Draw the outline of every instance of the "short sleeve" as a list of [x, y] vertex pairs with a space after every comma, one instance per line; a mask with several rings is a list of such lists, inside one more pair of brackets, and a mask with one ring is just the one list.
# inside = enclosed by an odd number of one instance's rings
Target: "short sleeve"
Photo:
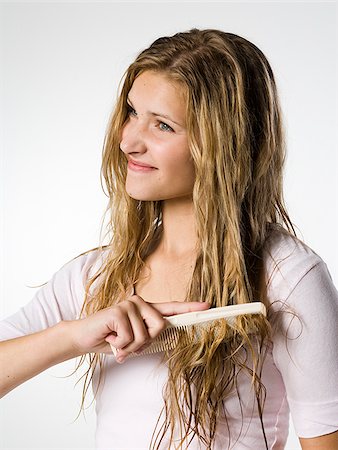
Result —
[[85, 297], [85, 287], [86, 279], [97, 263], [99, 255], [98, 249], [79, 256], [67, 263], [56, 272], [49, 281], [40, 288], [29, 303], [22, 307], [14, 314], [0, 321], [0, 340], [5, 340], [37, 332], [54, 325], [62, 320], [75, 320], [79, 317]]
[[325, 263], [321, 260], [307, 270], [289, 294], [284, 307], [280, 315], [280, 323], [273, 340], [273, 356], [275, 364], [283, 378], [291, 414], [296, 432], [299, 437], [309, 438], [331, 433], [338, 430], [338, 294]]

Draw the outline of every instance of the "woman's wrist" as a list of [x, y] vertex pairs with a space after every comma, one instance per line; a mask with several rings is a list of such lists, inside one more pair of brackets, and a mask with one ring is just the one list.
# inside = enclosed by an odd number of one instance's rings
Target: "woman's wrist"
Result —
[[0, 342], [0, 364], [2, 369], [0, 376], [0, 398], [19, 385], [49, 368], [55, 365], [76, 357], [81, 355], [81, 352], [74, 346], [71, 322], [62, 321], [55, 325], [35, 333], [3, 341]]
[[70, 321], [63, 320], [54, 326], [55, 330], [53, 330], [56, 336], [56, 339], [59, 340], [62, 344], [65, 360], [76, 358], [87, 353], [78, 347], [75, 335], [75, 330], [78, 324], [78, 320], [68, 320]]

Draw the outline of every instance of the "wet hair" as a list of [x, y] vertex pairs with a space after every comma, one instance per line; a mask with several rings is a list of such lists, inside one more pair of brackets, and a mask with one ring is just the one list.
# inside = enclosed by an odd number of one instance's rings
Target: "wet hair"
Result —
[[[282, 186], [283, 166], [285, 158], [285, 142], [281, 110], [274, 76], [268, 60], [257, 46], [241, 36], [215, 29], [193, 29], [157, 39], [137, 56], [125, 73], [117, 101], [109, 122], [103, 148], [102, 171], [109, 198], [107, 209], [110, 216], [107, 232], [110, 238], [105, 262], [87, 284], [83, 314], [90, 314], [122, 301], [139, 278], [146, 259], [160, 238], [162, 230], [162, 201], [142, 201], [131, 198], [125, 191], [127, 160], [120, 148], [121, 132], [128, 118], [127, 97], [135, 79], [147, 70], [158, 73], [183, 89], [186, 109], [186, 131], [195, 171], [193, 201], [198, 240], [198, 254], [192, 278], [187, 291], [186, 302], [198, 299], [209, 302], [212, 307], [259, 301], [267, 303], [263, 261], [264, 246], [273, 229], [296, 235], [284, 204]], [[238, 395], [237, 382], [239, 374], [245, 372], [251, 377], [256, 405], [262, 426], [262, 433], [266, 442], [262, 416], [265, 392], [260, 375], [270, 334], [270, 325], [266, 318], [259, 316], [240, 317], [233, 329], [222, 322], [202, 335], [198, 343], [187, 347], [180, 345], [174, 350], [163, 354], [163, 361], [168, 367], [168, 380], [163, 393], [163, 422], [155, 427], [151, 447], [158, 450], [166, 435], [168, 440], [167, 448], [171, 448], [175, 438], [176, 448], [187, 447], [193, 438], [198, 439], [209, 449], [214, 445], [218, 422], [227, 423], [226, 400], [234, 390]], [[89, 370], [93, 374], [99, 365], [102, 373], [102, 355], [92, 353], [86, 381], [90, 382]], [[96, 288], [90, 295], [90, 289], [95, 281]], [[228, 426], [229, 444], [231, 432]], [[84, 395], [88, 386], [85, 382]]]

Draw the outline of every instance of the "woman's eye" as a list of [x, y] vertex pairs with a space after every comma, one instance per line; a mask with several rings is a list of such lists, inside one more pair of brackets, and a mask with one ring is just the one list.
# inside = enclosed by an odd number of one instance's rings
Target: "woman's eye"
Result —
[[[174, 132], [174, 131], [170, 126], [163, 122], [159, 121], [158, 124], [160, 130], [163, 131], [170, 132]], [[137, 114], [135, 110], [131, 105], [127, 103], [127, 115], [130, 116], [130, 115], [137, 116]]]
[[[163, 122], [159, 122], [159, 126], [161, 130], [166, 131], [174, 132], [172, 131], [174, 131], [170, 126]], [[162, 124], [163, 126], [161, 129]]]
[[128, 104], [127, 105], [127, 114], [129, 115], [133, 114], [131, 115], [136, 115], [136, 111]]

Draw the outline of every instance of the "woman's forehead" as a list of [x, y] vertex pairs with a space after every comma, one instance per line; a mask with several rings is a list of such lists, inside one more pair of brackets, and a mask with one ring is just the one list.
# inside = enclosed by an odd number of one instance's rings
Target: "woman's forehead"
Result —
[[178, 83], [171, 80], [164, 74], [152, 71], [146, 71], [141, 74], [135, 79], [131, 88], [128, 94], [128, 99], [133, 105], [134, 109], [140, 108], [141, 110], [150, 114], [162, 116], [167, 115], [171, 117], [176, 122], [183, 126], [185, 119], [185, 107], [186, 103], [183, 89]]
[[[170, 77], [170, 75], [164, 72], [157, 71], [151, 70], [147, 70], [140, 73], [134, 80], [129, 92], [137, 88], [139, 89], [143, 87], [151, 86], [152, 87], [157, 86], [159, 89], [164, 87], [168, 90], [174, 92], [180, 97], [185, 90], [182, 83]], [[156, 92], [153, 93], [156, 94]]]

